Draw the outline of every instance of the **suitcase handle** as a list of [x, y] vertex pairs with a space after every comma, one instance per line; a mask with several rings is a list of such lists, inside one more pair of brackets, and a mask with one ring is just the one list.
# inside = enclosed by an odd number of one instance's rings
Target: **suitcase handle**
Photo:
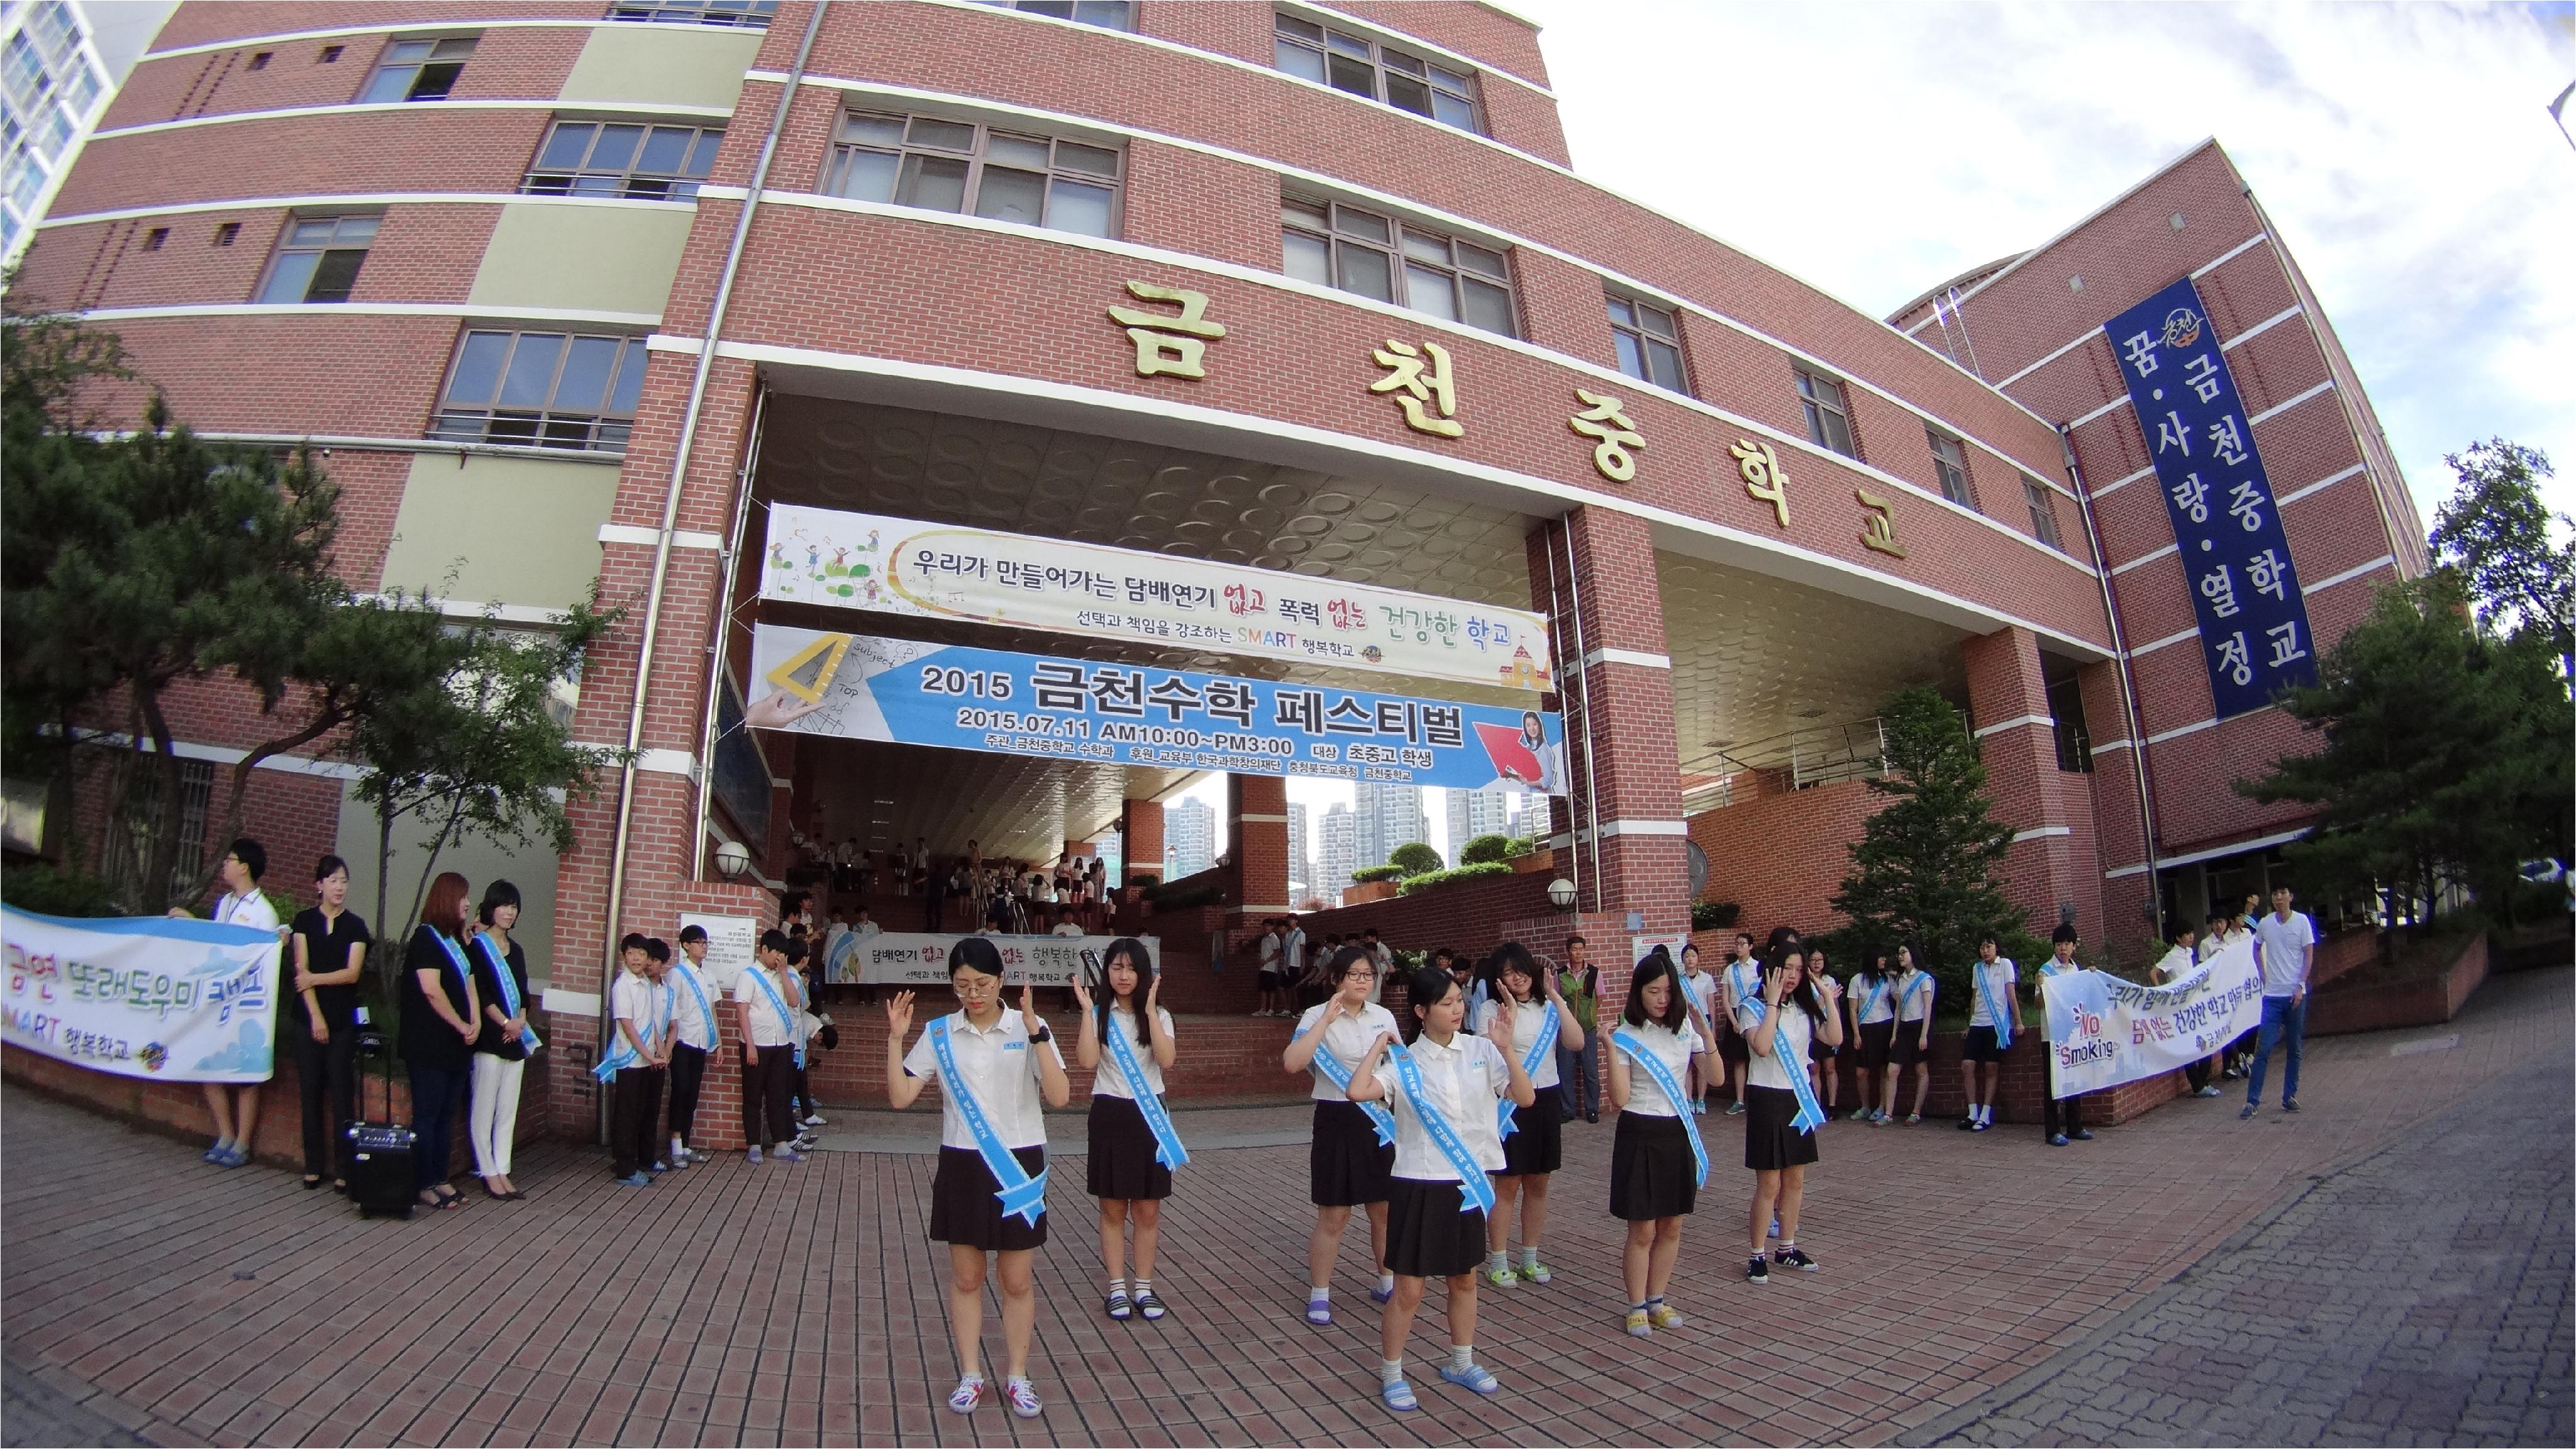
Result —
[[[392, 1095], [395, 1054], [383, 1032], [371, 1030], [361, 1032], [355, 1037], [354, 1052], [357, 1057], [380, 1056], [384, 1062], [383, 1078], [386, 1108], [383, 1120], [392, 1123]], [[363, 1091], [363, 1085], [359, 1090], [361, 1115], [364, 1116]]]

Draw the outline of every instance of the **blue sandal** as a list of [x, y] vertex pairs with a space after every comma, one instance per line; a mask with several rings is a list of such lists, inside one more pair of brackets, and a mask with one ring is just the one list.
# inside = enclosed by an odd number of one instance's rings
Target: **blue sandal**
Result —
[[1496, 1377], [1481, 1365], [1471, 1363], [1466, 1369], [1461, 1370], [1451, 1366], [1442, 1366], [1438, 1375], [1445, 1381], [1484, 1396], [1499, 1394], [1501, 1387]]
[[1418, 1400], [1408, 1382], [1400, 1378], [1382, 1385], [1382, 1400], [1389, 1410], [1397, 1412], [1410, 1412], [1419, 1408]]
[[1331, 1325], [1332, 1317], [1329, 1300], [1310, 1299], [1306, 1306], [1305, 1313], [1306, 1320], [1310, 1325], [1319, 1326]]
[[1132, 1317], [1134, 1310], [1129, 1294], [1122, 1288], [1111, 1291], [1106, 1297], [1105, 1308], [1108, 1318], [1119, 1321], [1126, 1321]]

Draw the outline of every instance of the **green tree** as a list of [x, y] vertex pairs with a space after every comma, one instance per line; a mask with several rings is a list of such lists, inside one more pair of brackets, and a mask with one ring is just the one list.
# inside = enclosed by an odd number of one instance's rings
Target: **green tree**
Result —
[[1442, 869], [1445, 862], [1437, 850], [1424, 842], [1406, 842], [1395, 847], [1389, 854], [1387, 864], [1400, 870], [1403, 876], [1408, 877]]
[[1880, 709], [1887, 745], [1887, 773], [1868, 782], [1870, 791], [1886, 802], [1864, 825], [1862, 838], [1848, 847], [1852, 868], [1830, 903], [1850, 919], [1842, 959], [1853, 962], [1859, 950], [1909, 941], [1920, 947], [1947, 1000], [1964, 1001], [1968, 968], [1982, 936], [1992, 931], [2007, 955], [2031, 951], [2022, 912], [2010, 903], [1995, 872], [2011, 846], [2012, 827], [1993, 820], [1979, 751], [1957, 709], [1929, 686], [1890, 694]]
[[2550, 462], [2542, 451], [2496, 437], [2445, 458], [2458, 476], [2453, 494], [2438, 510], [2430, 541], [2443, 564], [2459, 573], [2481, 623], [2499, 635], [2538, 631], [2547, 637], [2564, 670], [2576, 673], [2576, 540], [2553, 542], [2553, 526], [2562, 533], [2576, 531], [2576, 520], [2549, 510], [2540, 497], [2539, 480], [2554, 476]]
[[[486, 618], [443, 629], [426, 644], [403, 696], [353, 722], [342, 751], [364, 769], [356, 794], [378, 814], [376, 923], [389, 935], [415, 917], [446, 846], [475, 835], [507, 847], [540, 843], [560, 855], [574, 844], [567, 803], [595, 792], [600, 768], [623, 762], [623, 751], [575, 745], [564, 688], [578, 678], [589, 653], [625, 613], [602, 606], [594, 593], [545, 632], [507, 629]], [[428, 833], [411, 903], [400, 917], [388, 915], [396, 824], [414, 818]], [[394, 953], [384, 957], [390, 975]]]
[[1464, 842], [1460, 849], [1460, 865], [1503, 861], [1508, 858], [1513, 843], [1512, 838], [1498, 833], [1479, 834]]
[[211, 444], [174, 422], [157, 393], [146, 402], [142, 431], [104, 434], [83, 407], [129, 375], [114, 337], [57, 317], [0, 318], [6, 451], [0, 458], [0, 510], [9, 520], [0, 551], [0, 657], [13, 756], [40, 754], [47, 774], [67, 777], [79, 742], [102, 730], [124, 736], [108, 757], [107, 815], [149, 845], [120, 905], [147, 913], [203, 893], [221, 864], [218, 851], [193, 881], [176, 880], [182, 764], [166, 701], [182, 681], [227, 679], [248, 688], [266, 734], [233, 766], [211, 839], [238, 833], [253, 772], [267, 759], [309, 748], [418, 683], [406, 667], [441, 624], [433, 610], [359, 601], [332, 569], [338, 491], [308, 448], [289, 453]]
[[2567, 855], [2570, 792], [2576, 792], [2576, 732], [2551, 630], [2536, 620], [2504, 639], [2470, 626], [2464, 576], [2444, 570], [2424, 579], [2382, 587], [2369, 614], [2320, 658], [2317, 684], [2287, 693], [2281, 706], [2323, 741], [2312, 753], [2284, 755], [2263, 779], [2236, 785], [2257, 801], [2295, 801], [2323, 806], [2317, 827], [2283, 852], [2295, 878], [2310, 895], [2324, 899], [2381, 898], [2389, 920], [2427, 921], [2440, 910], [2445, 884], [2466, 885], [2496, 915], [2509, 920], [2518, 861], [2538, 854]]

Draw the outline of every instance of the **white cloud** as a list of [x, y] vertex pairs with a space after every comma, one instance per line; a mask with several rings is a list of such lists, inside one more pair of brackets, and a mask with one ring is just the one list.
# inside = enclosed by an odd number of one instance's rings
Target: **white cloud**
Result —
[[2441, 456], [2496, 433], [2545, 449], [2562, 468], [2553, 501], [2576, 512], [2576, 270], [2566, 263], [2576, 224], [2576, 154], [2544, 109], [2576, 73], [2567, 7], [1695, 4], [1632, 0], [1514, 0], [1537, 21], [1577, 170], [1882, 315], [1950, 274], [2042, 242], [2211, 134], [2225, 146], [2306, 272], [2361, 375], [2427, 521], [2452, 482]]

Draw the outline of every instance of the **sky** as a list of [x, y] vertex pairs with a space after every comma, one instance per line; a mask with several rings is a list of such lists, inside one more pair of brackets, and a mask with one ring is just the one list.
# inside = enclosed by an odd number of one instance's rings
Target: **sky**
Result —
[[[2563, 468], [2548, 490], [2554, 508], [2576, 513], [2576, 163], [2547, 106], [2576, 76], [2570, 6], [1712, 3], [1708, 0], [1504, 0], [1536, 22], [1577, 172], [1804, 278], [1876, 318], [1963, 269], [2043, 243], [2214, 134], [2254, 188], [2357, 366], [2428, 527], [2455, 480], [2443, 456], [2497, 434], [2543, 449]], [[1288, 791], [1317, 817], [1349, 787], [1299, 780]], [[1223, 779], [1211, 776], [1186, 791], [1209, 801], [1223, 820]]]

